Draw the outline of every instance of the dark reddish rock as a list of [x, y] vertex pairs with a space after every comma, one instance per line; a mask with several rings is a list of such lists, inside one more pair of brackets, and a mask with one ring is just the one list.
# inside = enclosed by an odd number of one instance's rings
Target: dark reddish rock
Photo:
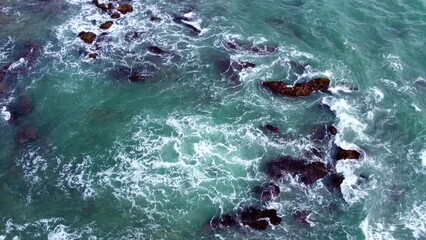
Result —
[[121, 15], [119, 14], [121, 13], [115, 12], [110, 15], [112, 17], [110, 18], [116, 19], [120, 18]]
[[24, 127], [26, 128], [21, 129], [18, 134], [17, 133], [16, 139], [18, 143], [23, 144], [31, 142], [37, 140], [38, 136], [38, 132], [36, 128], [28, 127]]
[[279, 81], [274, 81], [262, 82], [263, 87], [267, 88], [267, 89], [276, 94], [281, 95], [293, 97], [302, 97], [311, 95], [314, 91], [324, 91], [328, 89], [330, 82], [329, 78], [317, 78], [305, 83], [298, 83], [293, 86], [287, 86], [285, 82]]
[[133, 75], [129, 76], [129, 80], [132, 82], [142, 82], [146, 80], [147, 78], [147, 76], [139, 74], [131, 74]]
[[336, 158], [337, 160], [348, 159], [356, 159], [356, 160], [360, 158], [362, 154], [355, 150], [346, 150], [339, 147], [337, 147], [337, 154]]
[[237, 218], [229, 214], [225, 214], [218, 217], [214, 217], [210, 222], [210, 228], [214, 231], [221, 230], [236, 226], [238, 223]]
[[89, 56], [87, 57], [94, 59], [96, 59], [98, 57], [98, 53], [91, 53], [87, 55]]
[[160, 22], [162, 19], [158, 17], [154, 16], [151, 16], [150, 19], [151, 22]]
[[267, 125], [262, 126], [262, 129], [267, 132], [273, 133], [279, 136], [282, 134], [280, 129], [277, 127], [270, 124], [265, 124]]
[[108, 10], [108, 6], [106, 4], [102, 3], [103, 4], [99, 3], [99, 1], [97, 0], [93, 0], [92, 2], [94, 3], [96, 7], [97, 7], [103, 11], [106, 12]]
[[257, 194], [263, 202], [268, 202], [280, 196], [280, 187], [272, 183], [270, 183], [262, 186], [258, 186], [253, 189], [253, 192]]
[[85, 31], [81, 32], [78, 35], [82, 41], [88, 44], [92, 44], [96, 39], [96, 34], [92, 32], [83, 32]]
[[[258, 230], [266, 230], [268, 227], [270, 222], [273, 225], [279, 225], [283, 219], [277, 215], [277, 211], [273, 209], [260, 209], [256, 207], [246, 207], [240, 214], [240, 219], [242, 224], [248, 226], [253, 229]], [[266, 219], [270, 219], [268, 223]]]
[[307, 185], [312, 185], [318, 180], [325, 177], [328, 173], [327, 169], [325, 164], [321, 162], [314, 162], [310, 163], [305, 160], [301, 159], [294, 159], [288, 156], [283, 156], [267, 164], [267, 172], [268, 176], [274, 179], [278, 179], [282, 178], [286, 174], [290, 174], [294, 176], [299, 176], [300, 181]]
[[338, 131], [334, 126], [330, 126], [328, 129], [329, 133], [334, 136], [338, 133]]
[[128, 4], [120, 4], [117, 10], [123, 14], [127, 14], [128, 13], [133, 12], [133, 8], [132, 5]]
[[294, 215], [293, 215], [297, 223], [306, 226], [310, 226], [309, 222], [307, 220], [310, 214], [310, 212], [306, 210], [299, 210], [295, 212]]
[[114, 5], [112, 3], [108, 3], [107, 8], [108, 6], [108, 10], [112, 10], [115, 9]]
[[165, 51], [160, 48], [156, 46], [150, 46], [149, 48], [148, 46], [148, 51], [153, 54], [164, 55], [166, 55], [170, 53], [166, 51]]
[[113, 24], [113, 22], [112, 21], [108, 21], [106, 22], [101, 24], [100, 27], [100, 28], [105, 30], [110, 28]]

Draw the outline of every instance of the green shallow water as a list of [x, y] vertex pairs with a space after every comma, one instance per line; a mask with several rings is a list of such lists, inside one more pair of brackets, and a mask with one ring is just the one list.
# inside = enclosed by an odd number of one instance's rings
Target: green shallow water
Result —
[[[100, 49], [82, 43], [76, 36], [80, 31], [102, 32], [96, 26], [110, 18], [87, 1], [11, 1], [0, 1], [0, 66], [16, 61], [28, 40], [42, 45], [41, 55], [28, 71], [14, 76], [15, 90], [10, 99], [2, 96], [0, 109], [23, 93], [30, 95], [35, 109], [16, 126], [0, 119], [0, 239], [414, 239], [426, 238], [426, 163], [425, 128], [426, 94], [425, 47], [426, 2], [420, 1], [276, 1], [130, 1], [135, 11], [116, 21]], [[345, 176], [341, 195], [329, 192], [321, 180], [309, 188], [288, 177], [279, 183], [282, 192], [279, 198], [266, 206], [277, 210], [284, 222], [274, 228], [259, 232], [244, 228], [214, 232], [205, 231], [212, 217], [251, 205], [262, 205], [250, 190], [268, 180], [263, 168], [267, 162], [281, 155], [305, 157], [313, 146], [325, 151], [323, 162], [332, 162], [332, 142], [315, 143], [312, 139], [318, 129], [330, 123], [340, 130], [335, 140], [338, 145], [360, 149], [365, 157], [360, 161], [340, 161], [335, 169]], [[332, 89], [348, 86], [358, 89], [349, 93], [318, 93], [299, 99], [278, 97], [260, 88], [259, 83], [266, 80], [282, 80], [291, 83], [321, 76], [330, 77]], [[216, 62], [228, 58], [256, 63], [256, 67], [242, 72], [237, 86], [219, 73]], [[263, 55], [225, 50], [224, 42], [232, 40], [277, 46], [275, 53]], [[204, 31], [196, 37], [187, 29], [173, 22], [171, 15], [191, 8]], [[124, 66], [153, 75], [145, 83], [132, 83], [120, 77], [119, 69]], [[14, 138], [23, 126], [37, 127], [39, 134], [37, 141], [19, 145]], [[146, 47], [156, 45], [173, 52], [173, 56], [161, 58], [147, 53]], [[298, 210], [310, 210], [309, 227], [298, 224], [292, 215]], [[259, 128], [268, 122], [280, 128], [284, 137], [274, 137]], [[98, 61], [88, 60], [83, 51], [100, 53]], [[161, 23], [150, 23], [150, 15], [162, 17]], [[306, 65], [305, 71], [299, 72], [293, 62]], [[140, 38], [131, 39], [132, 32], [142, 32]]]

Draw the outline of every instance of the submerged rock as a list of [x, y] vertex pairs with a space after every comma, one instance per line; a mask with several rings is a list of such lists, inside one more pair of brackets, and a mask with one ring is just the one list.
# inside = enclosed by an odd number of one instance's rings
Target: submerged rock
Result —
[[129, 80], [132, 82], [142, 82], [146, 80], [149, 77], [138, 73], [135, 73], [129, 76]]
[[38, 131], [36, 128], [30, 127], [25, 127], [19, 131], [16, 137], [17, 142], [21, 144], [23, 144], [31, 142], [37, 140], [38, 136]]
[[341, 192], [341, 187], [340, 187], [343, 182], [345, 178], [344, 175], [340, 174], [334, 174], [336, 173], [329, 175], [325, 180], [325, 184], [326, 184], [330, 192]]
[[162, 19], [158, 17], [154, 16], [151, 16], [150, 19], [151, 22], [160, 22]]
[[123, 14], [127, 14], [128, 13], [133, 12], [133, 8], [132, 5], [128, 4], [120, 4], [118, 8], [116, 9]]
[[[266, 230], [268, 227], [270, 222], [273, 225], [279, 225], [283, 219], [277, 215], [277, 211], [273, 209], [260, 209], [256, 207], [251, 206], [244, 209], [243, 210], [240, 214], [240, 219], [242, 224], [248, 226], [253, 229], [258, 230]], [[267, 220], [268, 218], [269, 222]]]
[[279, 136], [282, 134], [280, 129], [277, 127], [270, 124], [265, 124], [267, 125], [263, 125], [262, 128], [264, 132], [268, 132], [273, 133]]
[[282, 178], [286, 174], [290, 174], [294, 176], [299, 176], [300, 181], [307, 185], [312, 185], [318, 180], [326, 176], [328, 173], [326, 165], [322, 162], [314, 162], [310, 163], [305, 160], [299, 159], [294, 159], [288, 156], [284, 156], [267, 163], [267, 172], [268, 176], [274, 179], [278, 179]]
[[87, 55], [89, 56], [87, 57], [94, 59], [96, 59], [98, 57], [98, 53], [91, 53]]
[[156, 46], [150, 46], [149, 48], [148, 46], [148, 51], [153, 54], [164, 55], [166, 55], [170, 53], [166, 51], [165, 51], [160, 48]]
[[185, 16], [177, 15], [173, 15], [173, 20], [174, 22], [182, 25], [190, 29], [194, 34], [198, 35], [203, 31], [192, 24], [193, 19]]
[[331, 125], [332, 126], [329, 126], [328, 130], [331, 135], [335, 136], [338, 132], [337, 128]]
[[235, 41], [231, 41], [225, 42], [225, 47], [231, 50], [239, 51], [243, 51], [252, 53], [257, 54], [268, 54], [273, 53], [276, 49], [276, 47], [273, 47], [262, 44], [255, 45], [247, 43], [242, 43], [238, 41], [234, 40]]
[[78, 35], [82, 41], [88, 44], [92, 44], [96, 39], [96, 37], [97, 37], [95, 33], [91, 32], [83, 32], [85, 31], [81, 32]]
[[279, 81], [272, 81], [262, 82], [263, 87], [267, 88], [267, 89], [276, 94], [281, 95], [293, 97], [302, 97], [311, 95], [314, 91], [324, 91], [328, 89], [330, 82], [329, 78], [318, 78], [310, 81], [306, 83], [298, 83], [291, 87], [287, 86], [285, 82]]
[[229, 214], [224, 214], [218, 217], [214, 217], [210, 222], [210, 226], [212, 230], [217, 231], [217, 230], [221, 230], [236, 226], [238, 224], [238, 220], [236, 217]]
[[100, 27], [100, 28], [105, 30], [110, 28], [113, 24], [113, 22], [112, 21], [108, 21], [106, 22], [101, 24]]
[[310, 212], [306, 210], [297, 210], [293, 215], [296, 221], [296, 223], [307, 226], [310, 226], [309, 222], [307, 220], [310, 214]]
[[336, 158], [337, 160], [348, 159], [356, 159], [356, 160], [360, 158], [361, 157], [361, 153], [355, 150], [349, 150], [343, 149], [339, 147], [337, 147], [337, 154]]
[[8, 108], [7, 108], [10, 113], [10, 117], [9, 122], [14, 125], [19, 125], [19, 119], [23, 117], [29, 115], [33, 110], [33, 106], [31, 98], [27, 95], [23, 95], [18, 98], [16, 102], [8, 106]]
[[270, 183], [262, 186], [258, 186], [253, 189], [253, 192], [257, 194], [263, 202], [268, 202], [280, 196], [280, 187], [272, 183]]
[[94, 3], [96, 7], [97, 7], [103, 11], [106, 12], [108, 10], [108, 6], [107, 5], [103, 3], [99, 3], [99, 2], [100, 1], [96, 0], [91, 1]]

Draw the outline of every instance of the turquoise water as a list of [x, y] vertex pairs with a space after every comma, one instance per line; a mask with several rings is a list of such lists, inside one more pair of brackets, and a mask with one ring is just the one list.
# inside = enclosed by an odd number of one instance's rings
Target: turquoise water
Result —
[[[15, 63], [21, 70], [6, 77], [13, 86], [11, 93], [0, 96], [0, 239], [426, 239], [426, 99], [426, 58], [424, 53], [426, 33], [426, 4], [423, 0], [401, 1], [306, 1], [302, 0], [232, 1], [130, 1], [135, 11], [120, 17], [97, 46], [85, 44], [76, 36], [82, 31], [105, 32], [97, 27], [111, 18], [87, 0], [39, 1], [0, 1], [0, 67]], [[264, 207], [277, 210], [283, 220], [281, 224], [265, 231], [255, 231], [246, 227], [232, 228], [215, 232], [207, 231], [209, 221], [219, 214], [236, 212], [249, 205], [263, 205], [251, 192], [254, 187], [269, 181], [264, 169], [266, 162], [282, 155], [318, 160], [307, 153], [314, 147], [325, 151], [320, 161], [333, 163], [333, 144], [362, 152], [362, 160], [338, 160], [335, 170], [345, 176], [340, 193], [331, 193], [321, 180], [311, 186], [306, 186], [290, 176], [277, 182], [281, 190], [280, 197]], [[296, 99], [273, 95], [260, 87], [260, 81], [283, 80], [291, 84], [317, 77], [331, 78], [330, 93], [317, 92], [310, 96]], [[257, 67], [239, 72], [239, 84], [218, 71], [218, 62], [227, 58], [255, 63]], [[23, 94], [31, 97], [34, 111], [20, 119], [20, 125], [10, 124], [7, 108]], [[269, 55], [227, 49], [224, 42], [233, 40], [256, 45], [262, 44], [278, 48]], [[191, 10], [202, 32], [198, 37], [189, 29], [172, 21], [172, 14], [182, 14]], [[18, 63], [28, 40], [40, 47], [40, 54], [34, 62]], [[16, 142], [16, 133], [28, 126], [38, 128], [38, 139], [25, 144]], [[338, 136], [322, 142], [314, 141], [317, 130], [332, 124], [339, 130]], [[129, 68], [149, 76], [144, 83], [135, 83], [122, 76]], [[298, 209], [310, 212], [309, 225], [298, 224], [293, 215]], [[173, 54], [162, 57], [148, 53], [147, 47], [157, 45]], [[278, 137], [261, 130], [261, 126], [268, 123], [280, 128], [282, 136]], [[95, 60], [89, 59], [85, 53], [96, 52], [100, 56]], [[149, 21], [152, 14], [163, 19], [157, 23]]]

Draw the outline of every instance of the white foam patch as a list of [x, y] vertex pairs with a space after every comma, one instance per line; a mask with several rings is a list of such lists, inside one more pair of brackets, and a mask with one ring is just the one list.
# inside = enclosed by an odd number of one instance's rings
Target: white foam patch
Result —
[[337, 85], [333, 87], [331, 87], [328, 89], [331, 93], [336, 94], [338, 94], [340, 92], [349, 93], [353, 92], [352, 88], [350, 86], [344, 85]]
[[10, 112], [7, 111], [7, 107], [3, 106], [0, 111], [0, 117], [4, 119], [5, 121], [9, 121], [11, 116]]
[[87, 156], [86, 155], [81, 163], [76, 163], [75, 159], [64, 165], [62, 170], [59, 175], [61, 180], [60, 185], [64, 188], [65, 186], [77, 189], [83, 192], [83, 198], [86, 199], [96, 196], [96, 192], [92, 185], [94, 180], [92, 176], [91, 168], [92, 164], [92, 158]]
[[414, 109], [416, 112], [422, 112], [422, 111], [416, 104], [412, 103], [411, 105]]
[[417, 239], [422, 239], [426, 238], [426, 202], [421, 202], [423, 203], [417, 203], [413, 204], [413, 208], [407, 213], [403, 216], [402, 215], [401, 220], [406, 228], [411, 230], [412, 232], [413, 237]]
[[368, 192], [364, 189], [360, 188], [358, 181], [358, 176], [354, 173], [357, 168], [361, 166], [360, 162], [356, 160], [341, 160], [337, 162], [336, 167], [337, 172], [342, 173], [345, 178], [341, 186], [341, 190], [345, 201], [351, 204], [358, 202], [367, 196]]
[[422, 166], [426, 168], [426, 149], [423, 149], [420, 153], [420, 158], [422, 165]]
[[393, 237], [393, 233], [396, 229], [396, 227], [392, 225], [388, 225], [384, 223], [380, 222], [373, 222], [368, 215], [362, 222], [359, 227], [361, 228], [366, 240], [391, 240], [396, 239]]
[[11, 71], [17, 68], [18, 68], [23, 65], [26, 64], [26, 59], [24, 58], [20, 58], [19, 60], [13, 63], [9, 66], [8, 70]]
[[394, 55], [390, 54], [386, 55], [384, 55], [384, 57], [387, 61], [391, 68], [395, 71], [396, 71], [400, 72], [404, 70], [402, 63], [402, 62], [399, 56]]

